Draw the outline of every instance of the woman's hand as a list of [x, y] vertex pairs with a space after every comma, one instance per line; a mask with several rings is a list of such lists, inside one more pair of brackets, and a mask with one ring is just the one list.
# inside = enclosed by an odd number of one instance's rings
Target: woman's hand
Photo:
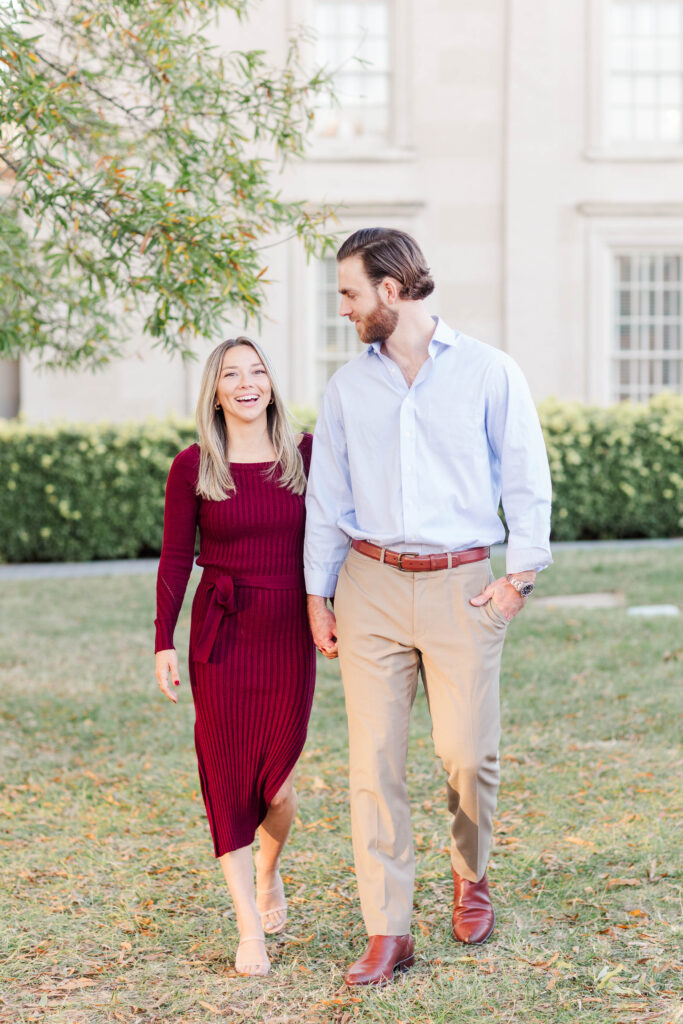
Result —
[[159, 687], [166, 697], [174, 703], [177, 703], [177, 697], [169, 687], [169, 676], [175, 686], [179, 685], [178, 659], [175, 649], [168, 649], [156, 653], [156, 667], [155, 672]]

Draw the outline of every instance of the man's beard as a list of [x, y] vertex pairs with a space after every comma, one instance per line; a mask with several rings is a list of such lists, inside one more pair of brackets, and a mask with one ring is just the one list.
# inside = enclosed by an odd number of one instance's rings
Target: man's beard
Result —
[[383, 342], [392, 335], [397, 325], [399, 317], [398, 312], [385, 305], [378, 299], [377, 305], [373, 311], [362, 319], [361, 330], [359, 337], [362, 343], [369, 345], [374, 342]]

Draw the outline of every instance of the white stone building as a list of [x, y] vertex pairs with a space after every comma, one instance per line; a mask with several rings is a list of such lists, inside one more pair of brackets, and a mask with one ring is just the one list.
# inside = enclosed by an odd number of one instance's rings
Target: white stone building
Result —
[[[290, 33], [302, 22], [317, 27], [317, 60], [338, 69], [339, 108], [320, 110], [308, 158], [289, 175], [287, 189], [291, 196], [338, 204], [342, 233], [367, 225], [399, 226], [417, 236], [438, 282], [429, 306], [451, 324], [509, 352], [520, 363], [538, 400], [550, 395], [603, 403], [629, 398], [640, 401], [663, 389], [681, 391], [683, 340], [683, 0], [279, 0], [262, 0], [250, 24], [238, 28], [226, 18], [221, 31], [226, 47], [255, 46], [282, 55]], [[37, 373], [27, 358], [20, 365], [0, 364], [0, 414], [24, 413], [29, 419], [124, 419], [192, 412], [200, 367], [169, 361], [141, 341], [130, 358], [95, 376]], [[330, 372], [357, 350], [356, 335], [338, 317], [334, 258], [309, 266], [295, 241], [272, 248], [269, 317], [259, 335], [273, 357], [286, 395], [294, 403], [315, 405]]]

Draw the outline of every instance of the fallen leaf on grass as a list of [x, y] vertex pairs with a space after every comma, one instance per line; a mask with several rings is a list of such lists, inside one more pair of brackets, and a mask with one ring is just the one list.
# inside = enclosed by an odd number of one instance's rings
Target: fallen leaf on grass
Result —
[[547, 968], [557, 961], [560, 955], [559, 951], [554, 953], [550, 959], [545, 961], [541, 960], [533, 962], [531, 966], [542, 968]]
[[572, 843], [572, 844], [590, 848], [595, 850], [595, 843], [589, 840], [584, 839], [578, 836], [573, 836], [569, 835], [563, 837], [565, 842]]
[[57, 987], [63, 990], [69, 991], [97, 985], [97, 982], [88, 978], [80, 978], [66, 981]]
[[213, 1013], [217, 1014], [221, 1012], [218, 1008], [202, 1000], [198, 1000], [199, 1005]]
[[601, 989], [609, 985], [610, 981], [625, 970], [624, 966], [622, 964], [618, 964], [615, 968], [610, 969], [606, 966], [602, 968], [597, 977], [597, 988]]
[[608, 890], [616, 887], [625, 886], [638, 886], [643, 883], [637, 878], [612, 878], [607, 881], [606, 887]]

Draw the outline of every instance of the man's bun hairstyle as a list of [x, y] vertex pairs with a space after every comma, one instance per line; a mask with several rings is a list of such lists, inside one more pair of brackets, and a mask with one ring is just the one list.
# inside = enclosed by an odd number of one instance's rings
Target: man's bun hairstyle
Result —
[[346, 239], [337, 253], [338, 262], [355, 255], [361, 256], [366, 274], [376, 287], [386, 277], [394, 278], [401, 285], [400, 294], [401, 299], [422, 300], [434, 291], [434, 282], [423, 254], [416, 241], [407, 233], [394, 229], [377, 227], [358, 230]]

